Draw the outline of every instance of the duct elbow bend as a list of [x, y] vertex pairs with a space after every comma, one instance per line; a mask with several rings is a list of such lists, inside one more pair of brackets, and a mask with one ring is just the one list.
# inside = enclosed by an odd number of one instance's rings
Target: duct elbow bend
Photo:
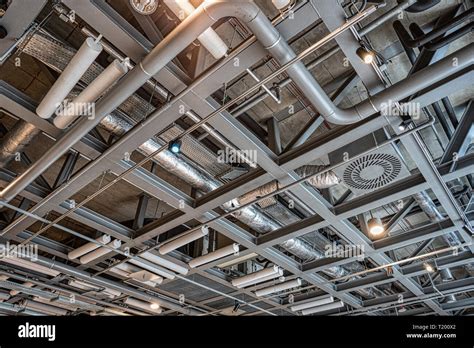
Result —
[[217, 21], [222, 18], [227, 17], [235, 17], [241, 20], [245, 23], [249, 23], [257, 17], [261, 11], [259, 7], [255, 4], [253, 0], [242, 0], [238, 1], [232, 0], [205, 0], [201, 5], [204, 11], [213, 21]]
[[325, 120], [330, 123], [338, 125], [347, 125], [355, 123], [360, 121], [370, 115], [364, 116], [357, 107], [352, 107], [354, 108], [346, 109], [334, 108], [331, 113], [327, 115], [323, 115]]

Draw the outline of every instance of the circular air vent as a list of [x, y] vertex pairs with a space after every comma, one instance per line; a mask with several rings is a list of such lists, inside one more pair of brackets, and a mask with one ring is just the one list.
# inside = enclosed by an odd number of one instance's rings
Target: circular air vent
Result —
[[376, 153], [359, 158], [348, 165], [344, 172], [343, 177], [346, 184], [351, 187], [360, 190], [372, 190], [383, 186], [391, 182], [399, 175], [401, 168], [400, 160], [396, 157], [388, 154]]

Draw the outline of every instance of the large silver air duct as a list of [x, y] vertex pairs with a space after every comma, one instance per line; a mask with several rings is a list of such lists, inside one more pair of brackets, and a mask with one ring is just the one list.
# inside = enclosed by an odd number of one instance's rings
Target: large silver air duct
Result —
[[15, 158], [17, 153], [21, 153], [25, 148], [40, 132], [33, 124], [26, 122], [22, 120], [18, 120], [15, 124], [3, 137], [0, 142], [0, 168], [4, 168]]

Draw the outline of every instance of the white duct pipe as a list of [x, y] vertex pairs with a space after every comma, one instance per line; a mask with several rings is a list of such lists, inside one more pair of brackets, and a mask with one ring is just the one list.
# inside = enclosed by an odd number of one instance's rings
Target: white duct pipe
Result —
[[[79, 258], [80, 257], [101, 247], [97, 244], [92, 242], [89, 242], [78, 248], [68, 253], [68, 257], [70, 260]], [[108, 235], [103, 235], [96, 239], [96, 241], [104, 245], [110, 243], [111, 239], [112, 238]]]
[[68, 280], [68, 285], [84, 290], [89, 291], [102, 292], [113, 297], [117, 297], [121, 295], [121, 292], [108, 288], [103, 288], [103, 289], [96, 287], [93, 285], [82, 281], [76, 280]]
[[334, 302], [334, 298], [332, 296], [325, 298], [321, 299], [294, 305], [289, 308], [293, 311], [298, 311], [307, 309], [324, 305], [329, 304]]
[[188, 268], [184, 267], [153, 254], [149, 252], [147, 252], [140, 254], [140, 258], [141, 257], [151, 262], [169, 269], [181, 274], [186, 275], [188, 272]]
[[129, 274], [129, 276], [128, 277], [142, 283], [154, 286], [156, 286], [156, 284], [161, 284], [163, 280], [163, 278], [150, 272], [146, 270], [140, 270], [140, 271]]
[[27, 269], [55, 277], [60, 274], [60, 272], [44, 266], [42, 266], [33, 262], [25, 260], [26, 259], [16, 258], [11, 258], [8, 257], [0, 259], [0, 261], [18, 266]]
[[300, 278], [269, 287], [265, 288], [255, 291], [255, 295], [259, 297], [265, 296], [268, 295], [282, 291], [294, 288], [301, 286], [302, 282]]
[[195, 268], [199, 266], [222, 258], [230, 255], [237, 254], [239, 251], [239, 244], [235, 243], [233, 243], [233, 244], [217, 250], [213, 252], [203, 255], [194, 259], [189, 262], [189, 266], [192, 268]]
[[[162, 310], [158, 303], [158, 302], [149, 303], [142, 301], [129, 297], [123, 302], [126, 304], [133, 307], [144, 310], [148, 312], [152, 312], [156, 314], [161, 314]], [[155, 307], [158, 306], [158, 308]]]
[[182, 236], [175, 239], [163, 245], [159, 249], [160, 254], [164, 255], [172, 251], [177, 249], [182, 246], [190, 243], [208, 234], [208, 228], [204, 227], [190, 233], [186, 233]]
[[128, 262], [154, 273], [166, 278], [170, 279], [174, 279], [176, 275], [163, 269], [158, 267], [153, 267], [143, 262], [136, 259], [129, 259]]
[[257, 280], [264, 278], [268, 276], [273, 276], [277, 277], [280, 270], [280, 269], [276, 264], [272, 267], [263, 269], [263, 270], [249, 274], [245, 276], [232, 280], [232, 285], [238, 287], [247, 283], [259, 281]]
[[[202, 33], [202, 34], [198, 36], [198, 40], [209, 52], [215, 59], [219, 59], [223, 57], [227, 54], [228, 48], [226, 44], [212, 28], [209, 28]], [[188, 0], [164, 0], [164, 2], [177, 17], [181, 20], [183, 20], [187, 17], [194, 12], [195, 8]]]
[[63, 316], [67, 314], [68, 312], [67, 310], [63, 309], [50, 305], [33, 301], [31, 300], [24, 300], [23, 305], [27, 308], [31, 309], [51, 315], [56, 315]]
[[[119, 275], [125, 278], [132, 278], [132, 274], [142, 271], [145, 269], [130, 264], [130, 263], [125, 262], [125, 263], [118, 264], [117, 266], [113, 267], [110, 271]], [[146, 271], [150, 274], [153, 279], [154, 279], [153, 282], [143, 282], [143, 283], [154, 287], [155, 286], [162, 283], [163, 279], [162, 277], [152, 272]], [[140, 281], [140, 280], [133, 278], [134, 279], [138, 281]]]
[[82, 76], [102, 51], [102, 45], [91, 38], [87, 38], [82, 45], [61, 75], [51, 88], [37, 108], [36, 113], [41, 117], [47, 119], [51, 117], [59, 106], [79, 81]]
[[[248, 281], [237, 286], [238, 288], [242, 288], [254, 285], [268, 281], [273, 280], [275, 281], [275, 278], [279, 278], [283, 276], [284, 272], [283, 269], [280, 268], [276, 274], [267, 275], [267, 276], [253, 280]], [[279, 282], [283, 282], [284, 278], [280, 279], [278, 279]]]
[[[100, 247], [100, 248], [81, 257], [80, 259], [80, 263], [82, 264], [86, 264], [105, 255], [112, 251], [108, 248], [104, 247]], [[121, 241], [117, 239], [107, 244], [107, 246], [111, 248], [116, 249], [120, 248], [121, 244]]]
[[59, 113], [53, 122], [56, 127], [62, 129], [66, 128], [80, 116], [86, 116], [91, 117], [92, 107], [93, 103], [103, 94], [128, 71], [127, 64], [116, 59], [96, 78], [70, 103]]
[[329, 310], [344, 307], [344, 302], [340, 301], [339, 301], [337, 302], [336, 302], [325, 305], [312, 308], [306, 309], [301, 312], [303, 316], [304, 315], [308, 315], [311, 314], [318, 313]]

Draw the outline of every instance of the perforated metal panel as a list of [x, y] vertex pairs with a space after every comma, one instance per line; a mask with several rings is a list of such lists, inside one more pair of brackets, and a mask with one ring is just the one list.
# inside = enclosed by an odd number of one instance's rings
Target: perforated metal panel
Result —
[[401, 163], [399, 159], [392, 155], [384, 153], [374, 153], [357, 159], [347, 166], [344, 172], [343, 178], [345, 183], [351, 188], [362, 190], [373, 190], [388, 184], [392, 182], [400, 174], [401, 168]]

